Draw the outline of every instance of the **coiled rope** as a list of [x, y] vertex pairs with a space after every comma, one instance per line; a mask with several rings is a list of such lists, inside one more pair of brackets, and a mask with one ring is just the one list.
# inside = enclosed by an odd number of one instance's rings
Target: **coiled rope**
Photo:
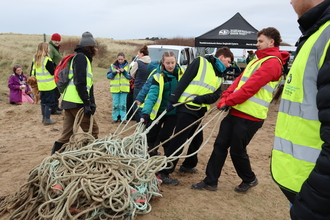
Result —
[[[132, 219], [138, 214], [145, 214], [153, 210], [149, 202], [153, 198], [162, 196], [159, 191], [160, 181], [155, 175], [158, 171], [168, 168], [167, 163], [180, 158], [188, 157], [194, 154], [183, 156], [185, 150], [178, 156], [171, 155], [170, 157], [160, 156], [149, 157], [146, 134], [159, 119], [165, 115], [166, 110], [156, 119], [147, 130], [141, 122], [125, 130], [127, 123], [120, 133], [115, 133], [101, 139], [95, 139], [91, 134], [93, 116], [91, 116], [90, 130], [86, 133], [79, 133], [78, 129], [83, 116], [83, 110], [78, 112], [74, 125], [74, 133], [70, 139], [69, 143], [65, 144], [60, 150], [51, 156], [46, 157], [40, 164], [31, 170], [26, 184], [20, 187], [16, 193], [7, 197], [0, 202], [0, 216], [7, 212], [13, 211], [8, 219], [37, 219], [71, 219]], [[198, 130], [181, 148], [187, 143], [215, 118], [221, 119], [222, 112], [218, 112], [204, 126], [200, 126]], [[136, 129], [131, 135], [121, 138], [122, 133], [132, 129]], [[199, 150], [206, 144], [215, 128], [214, 127], [209, 137]]]

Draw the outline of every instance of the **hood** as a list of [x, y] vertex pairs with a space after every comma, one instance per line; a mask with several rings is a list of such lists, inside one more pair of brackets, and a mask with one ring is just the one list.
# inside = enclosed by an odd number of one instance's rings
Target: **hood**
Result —
[[270, 47], [272, 48], [261, 49], [263, 50], [258, 50], [257, 49], [256, 54], [259, 60], [267, 56], [275, 56], [281, 59], [283, 65], [285, 64], [290, 55], [287, 51], [279, 51], [279, 47]]
[[150, 57], [147, 55], [148, 56], [143, 56], [140, 58], [138, 59], [141, 61], [145, 63], [150, 63], [151, 61]]
[[74, 50], [76, 53], [82, 53], [88, 57], [91, 62], [92, 62], [93, 59], [92, 58], [90, 54], [85, 50], [83, 46], [79, 45], [78, 44]]

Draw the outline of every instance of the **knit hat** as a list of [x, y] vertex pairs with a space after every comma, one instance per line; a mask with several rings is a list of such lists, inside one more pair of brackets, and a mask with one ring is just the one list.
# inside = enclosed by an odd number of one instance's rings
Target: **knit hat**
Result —
[[79, 45], [83, 46], [94, 45], [92, 46], [97, 46], [97, 44], [93, 37], [93, 35], [89, 32], [87, 31], [83, 33], [82, 36], [81, 41], [80, 39]]
[[59, 33], [54, 33], [51, 38], [51, 40], [56, 41], [61, 41], [61, 35], [57, 34]]

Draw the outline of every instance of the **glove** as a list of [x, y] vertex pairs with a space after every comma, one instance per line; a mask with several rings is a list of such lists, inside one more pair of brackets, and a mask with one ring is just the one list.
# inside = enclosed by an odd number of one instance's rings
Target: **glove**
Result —
[[205, 97], [203, 96], [196, 96], [193, 101], [193, 103], [198, 104], [203, 104], [205, 100]]
[[142, 116], [140, 120], [144, 125], [148, 124], [148, 123], [150, 120], [150, 116], [147, 114], [142, 114]]
[[166, 111], [169, 112], [173, 110], [175, 108], [171, 102], [167, 102]]
[[88, 105], [86, 106], [85, 104], [84, 109], [84, 115], [89, 116], [92, 114], [92, 111], [90, 106]]
[[220, 99], [220, 100], [217, 104], [217, 108], [219, 109], [225, 105], [226, 105], [225, 102], [225, 100], [227, 99], [224, 98]]
[[227, 112], [228, 111], [230, 107], [226, 105], [225, 105], [220, 108], [218, 109], [221, 111]]
[[96, 106], [95, 105], [91, 105], [90, 107], [91, 111], [91, 115], [94, 115], [96, 110]]

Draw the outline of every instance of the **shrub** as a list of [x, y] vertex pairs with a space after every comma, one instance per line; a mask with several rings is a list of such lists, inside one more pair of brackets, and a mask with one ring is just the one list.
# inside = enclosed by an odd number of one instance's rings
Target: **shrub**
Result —
[[189, 46], [194, 47], [195, 43], [195, 39], [193, 38], [187, 38], [179, 37], [179, 36], [174, 38], [168, 39], [166, 38], [154, 41], [154, 44], [169, 45], [176, 45]]
[[[74, 53], [74, 50], [77, 45], [78, 45], [80, 40], [78, 39], [69, 39], [61, 42], [60, 52], [65, 56], [69, 54]], [[96, 39], [96, 43], [98, 44], [98, 49], [97, 58], [101, 58], [105, 56], [107, 53], [107, 46], [103, 44], [99, 43]]]

